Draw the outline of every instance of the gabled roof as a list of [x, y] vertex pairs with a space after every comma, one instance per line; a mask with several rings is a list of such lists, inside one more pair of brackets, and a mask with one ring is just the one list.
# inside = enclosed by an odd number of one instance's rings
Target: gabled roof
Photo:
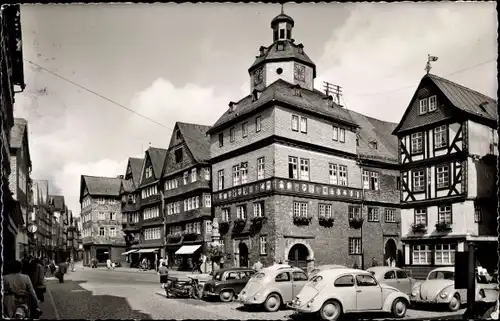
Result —
[[133, 181], [131, 181], [123, 179], [121, 182], [123, 190], [128, 193], [132, 192], [136, 189], [134, 184]]
[[280, 78], [262, 91], [259, 99], [253, 102], [253, 96], [249, 95], [245, 97], [236, 104], [234, 111], [230, 113], [228, 110], [220, 117], [209, 131], [209, 133], [213, 132], [224, 125], [233, 121], [236, 117], [241, 118], [247, 117], [253, 113], [256, 109], [273, 101], [278, 102], [301, 109], [305, 112], [309, 112], [336, 120], [350, 126], [357, 127], [357, 125], [352, 119], [347, 110], [334, 103], [333, 107], [328, 107], [327, 96], [322, 92], [315, 90], [312, 91], [305, 88], [301, 88], [301, 97], [294, 96], [294, 89], [297, 85], [291, 84], [281, 79]]
[[189, 123], [177, 122], [177, 125], [180, 131], [184, 141], [192, 154], [194, 158], [197, 162], [207, 162], [210, 158], [210, 138], [207, 132], [211, 127], [211, 126], [202, 125]]
[[119, 196], [120, 190], [121, 179], [113, 177], [101, 177], [81, 175], [80, 199], [83, 193], [83, 188], [86, 186], [90, 195], [95, 196]]
[[[373, 118], [351, 110], [348, 110], [349, 113], [353, 119], [360, 127], [358, 133], [358, 138], [359, 146], [357, 146], [357, 154], [363, 159], [371, 159], [396, 164], [398, 164], [398, 138], [391, 133], [397, 125], [396, 123], [388, 122]], [[372, 147], [372, 142], [377, 142], [377, 147], [376, 149]]]
[[[303, 50], [300, 52], [299, 47], [303, 47], [301, 44], [297, 45], [289, 40], [281, 40], [275, 42], [268, 47], [265, 52], [262, 56], [257, 56], [254, 62], [248, 70], [250, 72], [255, 69], [266, 61], [294, 60], [296, 60], [312, 67], [313, 67], [313, 77], [316, 77], [316, 66]], [[282, 43], [284, 47], [283, 50], [277, 50], [278, 43]]]
[[[166, 156], [168, 151], [167, 149], [158, 148], [150, 147], [146, 152], [149, 156], [153, 169], [155, 179], [160, 179], [162, 175]], [[141, 175], [143, 174], [142, 172]]]
[[14, 126], [12, 127], [10, 135], [11, 135], [10, 140], [10, 148], [12, 148], [17, 149], [21, 147], [23, 138], [26, 131], [27, 125], [27, 120], [26, 120], [22, 118], [15, 118], [14, 121]]
[[463, 86], [441, 77], [431, 74], [426, 74], [421, 80], [413, 96], [410, 101], [408, 106], [399, 123], [392, 133], [395, 134], [400, 133], [401, 128], [411, 109], [412, 104], [415, 99], [418, 92], [424, 81], [428, 80], [432, 81], [441, 92], [451, 103], [451, 108], [455, 108], [464, 113], [472, 116], [479, 117], [488, 121], [498, 122], [498, 110], [497, 101], [492, 98], [471, 89]]
[[52, 199], [53, 201], [53, 205], [55, 210], [62, 211], [65, 209], [65, 201], [64, 196], [58, 195], [49, 195], [49, 199]]
[[142, 164], [144, 160], [143, 158], [131, 158], [133, 157], [129, 158], [129, 164], [131, 168], [132, 172], [133, 179], [133, 183], [137, 186], [139, 185], [141, 177], [141, 170]]

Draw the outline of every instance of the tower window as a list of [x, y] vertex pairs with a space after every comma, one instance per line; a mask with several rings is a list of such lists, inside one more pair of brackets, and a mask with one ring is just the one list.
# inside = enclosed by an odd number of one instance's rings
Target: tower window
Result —
[[289, 28], [287, 28], [287, 32], [286, 37], [289, 41], [291, 38], [291, 29]]
[[277, 51], [283, 51], [284, 49], [284, 44], [282, 42], [278, 42], [277, 47]]
[[274, 40], [274, 41], [278, 40], [278, 29], [275, 29], [274, 32], [273, 36]]
[[285, 37], [285, 31], [284, 29], [280, 29], [279, 32], [279, 37], [280, 39], [284, 39]]

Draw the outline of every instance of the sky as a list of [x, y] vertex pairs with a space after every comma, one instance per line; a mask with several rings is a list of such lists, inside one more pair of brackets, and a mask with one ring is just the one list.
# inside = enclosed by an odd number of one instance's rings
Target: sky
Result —
[[[248, 71], [261, 45], [268, 46], [273, 42], [270, 22], [280, 11], [280, 5], [274, 4], [108, 4], [104, 5], [24, 5], [21, 12], [26, 90], [16, 95], [15, 116], [28, 119], [29, 145], [33, 168], [31, 178], [50, 180], [50, 194], [64, 195], [68, 207], [79, 216], [80, 175], [113, 176], [124, 174], [128, 157], [142, 157], [149, 146], [167, 148], [176, 121], [212, 125], [227, 108], [229, 101], [237, 101], [249, 94], [250, 82]], [[495, 2], [445, 3], [407, 3], [285, 4], [284, 11], [295, 20], [293, 36], [317, 66], [316, 88], [322, 90], [324, 80], [342, 87], [345, 108], [390, 122], [398, 123], [423, 75], [428, 53], [440, 59], [432, 64], [432, 72], [497, 99], [497, 23]]]

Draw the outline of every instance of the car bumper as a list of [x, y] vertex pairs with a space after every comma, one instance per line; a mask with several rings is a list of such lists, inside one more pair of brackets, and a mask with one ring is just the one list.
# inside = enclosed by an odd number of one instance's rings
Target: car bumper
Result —
[[259, 298], [251, 297], [243, 297], [239, 296], [236, 300], [236, 302], [237, 302], [244, 305], [249, 306], [259, 305], [263, 304], [264, 301]]
[[295, 302], [291, 302], [287, 304], [287, 307], [294, 310], [298, 313], [307, 314], [311, 313], [315, 313], [317, 311], [314, 311], [312, 307], [307, 307], [307, 305], [302, 305], [298, 304]]
[[410, 303], [413, 304], [430, 304], [428, 305], [436, 304], [440, 304], [449, 303], [443, 300], [434, 299], [430, 300], [427, 300], [419, 298], [410, 298]]
[[219, 296], [219, 294], [214, 292], [204, 291], [203, 294], [204, 297], [212, 297]]

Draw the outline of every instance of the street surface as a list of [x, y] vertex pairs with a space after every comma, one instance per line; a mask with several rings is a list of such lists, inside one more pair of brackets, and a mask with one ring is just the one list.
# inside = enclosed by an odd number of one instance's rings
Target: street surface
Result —
[[[185, 299], [168, 299], [163, 296], [164, 291], [160, 287], [158, 275], [152, 271], [146, 272], [135, 269], [119, 268], [113, 271], [109, 271], [105, 268], [92, 269], [77, 264], [76, 271], [65, 274], [65, 283], [60, 284], [55, 280], [47, 280], [47, 290], [46, 299], [42, 306], [43, 314], [41, 319], [194, 319], [283, 320], [301, 320], [293, 315], [294, 311], [288, 309], [273, 313], [269, 313], [261, 311], [246, 311], [237, 303], [208, 302], [203, 300]], [[454, 315], [463, 315], [464, 309], [455, 313], [413, 310], [409, 309], [406, 318], [442, 318]], [[388, 319], [386, 315], [374, 316], [381, 319]], [[184, 273], [173, 271], [172, 275]]]

